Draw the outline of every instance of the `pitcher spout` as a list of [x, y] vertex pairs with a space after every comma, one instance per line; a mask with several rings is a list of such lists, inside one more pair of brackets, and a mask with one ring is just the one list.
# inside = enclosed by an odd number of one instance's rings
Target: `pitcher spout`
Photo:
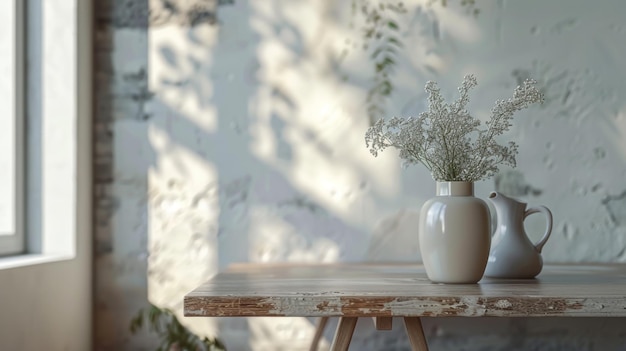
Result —
[[507, 219], [511, 216], [523, 216], [523, 214], [526, 209], [526, 203], [518, 201], [512, 198], [506, 196], [496, 191], [490, 193], [489, 199], [494, 205], [497, 213], [499, 214], [500, 220], [507, 218]]
[[489, 194], [489, 200], [493, 202], [495, 204], [509, 202], [513, 199], [511, 199], [495, 191]]
[[520, 204], [525, 204], [514, 199], [508, 197], [496, 191], [489, 193], [489, 200], [495, 203], [501, 203]]

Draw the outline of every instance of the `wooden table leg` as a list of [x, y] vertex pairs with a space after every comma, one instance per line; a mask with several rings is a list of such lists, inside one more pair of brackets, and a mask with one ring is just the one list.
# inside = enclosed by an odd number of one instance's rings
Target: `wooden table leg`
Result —
[[375, 326], [377, 330], [392, 330], [392, 326], [393, 318], [391, 317], [373, 317]]
[[320, 317], [317, 323], [315, 334], [311, 343], [311, 345], [309, 351], [317, 351], [318, 349], [319, 341], [320, 341], [328, 321], [329, 317]]
[[357, 323], [358, 317], [341, 317], [338, 324], [334, 339], [331, 346], [330, 351], [347, 351], [349, 347], [353, 333], [355, 329]]
[[404, 317], [404, 321], [407, 333], [410, 341], [411, 347], [413, 351], [428, 351], [428, 346], [424, 334], [420, 318], [418, 317]]

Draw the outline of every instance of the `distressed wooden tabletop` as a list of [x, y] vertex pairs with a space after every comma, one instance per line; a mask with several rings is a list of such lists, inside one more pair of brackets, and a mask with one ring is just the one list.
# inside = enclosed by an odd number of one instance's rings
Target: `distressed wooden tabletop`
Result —
[[507, 280], [483, 278], [478, 284], [445, 285], [431, 283], [427, 278], [422, 266], [413, 264], [353, 264], [308, 265], [304, 264], [238, 264], [219, 274], [184, 297], [184, 312], [186, 316], [346, 316], [355, 317], [376, 316], [380, 317], [395, 316], [567, 316], [571, 317], [606, 316], [626, 317], [626, 265], [611, 264], [575, 265], [547, 265], [536, 279], [526, 280]]

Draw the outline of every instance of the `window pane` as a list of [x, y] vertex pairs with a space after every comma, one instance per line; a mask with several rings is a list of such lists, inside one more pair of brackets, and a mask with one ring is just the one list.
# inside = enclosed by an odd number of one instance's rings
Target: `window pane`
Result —
[[16, 196], [17, 186], [16, 182], [17, 160], [17, 142], [16, 138], [17, 130], [16, 122], [17, 113], [16, 109], [17, 105], [16, 82], [17, 71], [16, 60], [16, 1], [2, 0], [0, 4], [0, 235], [11, 235], [16, 233]]

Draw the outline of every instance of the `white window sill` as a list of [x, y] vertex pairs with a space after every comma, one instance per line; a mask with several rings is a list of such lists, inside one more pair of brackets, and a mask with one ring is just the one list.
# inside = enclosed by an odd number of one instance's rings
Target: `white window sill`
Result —
[[69, 260], [75, 258], [71, 255], [53, 254], [25, 254], [13, 256], [0, 257], [0, 270], [11, 269], [42, 264], [62, 261]]

